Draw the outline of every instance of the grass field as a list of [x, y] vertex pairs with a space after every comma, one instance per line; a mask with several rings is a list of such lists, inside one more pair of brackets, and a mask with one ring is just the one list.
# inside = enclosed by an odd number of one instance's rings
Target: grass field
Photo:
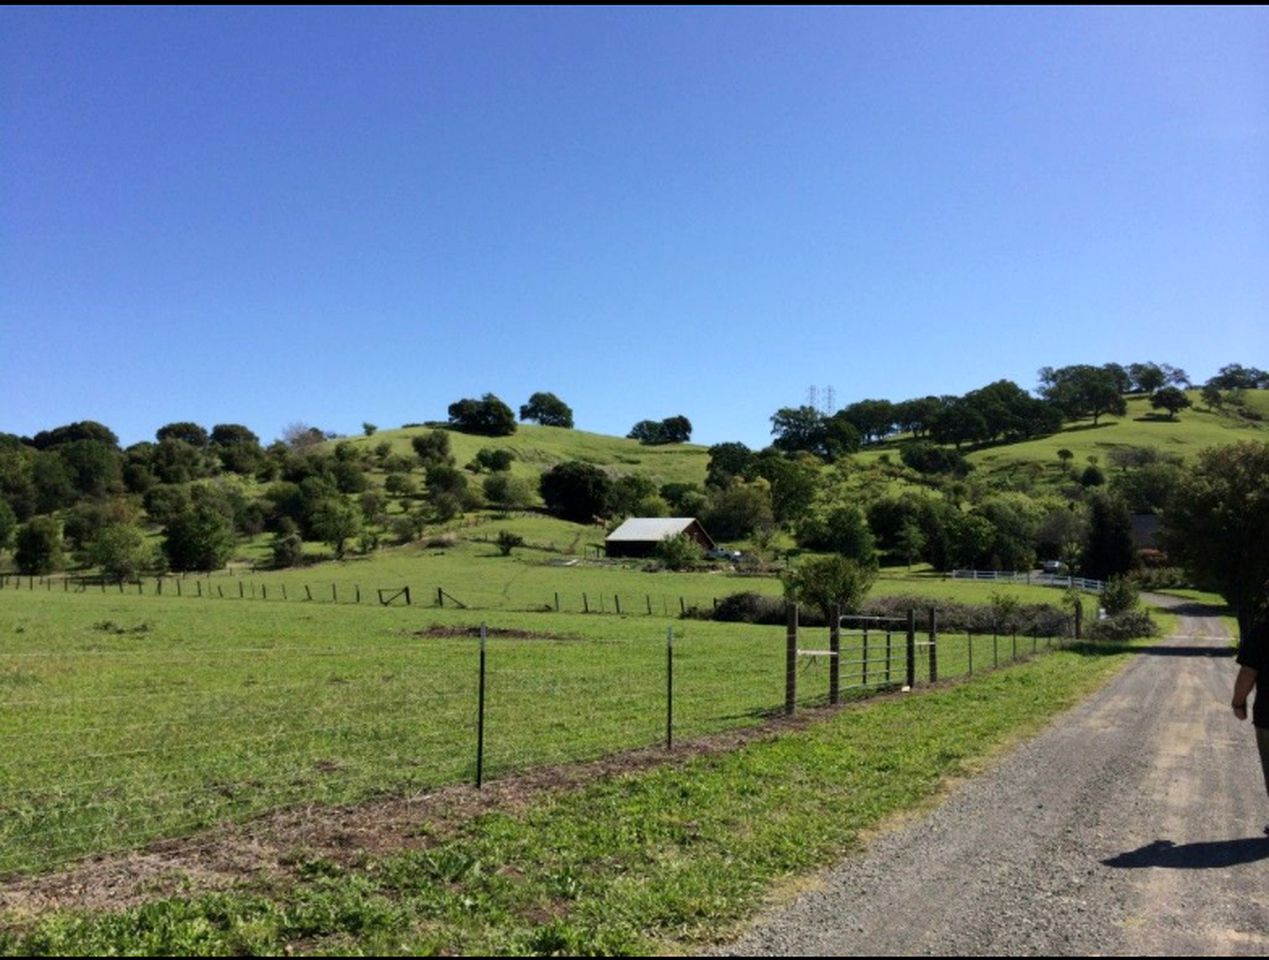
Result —
[[[471, 628], [489, 621], [485, 773], [491, 777], [547, 763], [581, 760], [659, 743], [665, 738], [667, 630], [674, 638], [674, 735], [686, 737], [760, 723], [784, 702], [784, 629], [648, 616], [645, 606], [625, 616], [523, 611], [506, 606], [483, 611], [323, 602], [278, 599], [280, 581], [265, 601], [260, 578], [256, 600], [191, 595], [189, 580], [178, 598], [168, 582], [164, 595], [6, 588], [0, 595], [0, 691], [0, 741], [14, 762], [0, 772], [0, 871], [41, 870], [65, 859], [173, 835], [294, 803], [335, 803], [418, 790], [473, 778], [479, 652]], [[882, 581], [902, 592], [962, 599], [991, 597], [984, 584], [916, 580]], [[870, 685], [903, 679], [904, 635], [893, 636], [888, 671], [879, 659], [885, 642], [878, 632], [871, 637]], [[1023, 636], [1018, 645], [978, 637], [972, 664], [979, 670], [1046, 645]], [[823, 702], [829, 688], [826, 661], [808, 656], [799, 665], [801, 702]], [[971, 664], [965, 637], [949, 634], [940, 643], [941, 675], [965, 673]], [[588, 588], [606, 576], [605, 589], [655, 575], [601, 568], [586, 573]], [[1013, 586], [1002, 592], [1058, 603], [1060, 591]], [[828, 641], [824, 630], [804, 630], [803, 647], [824, 649]], [[859, 685], [858, 666], [844, 665], [843, 688]], [[858, 637], [849, 640], [842, 660], [861, 660]], [[928, 676], [925, 651], [917, 659], [918, 677]], [[469, 562], [514, 563], [476, 555]], [[214, 587], [230, 578], [200, 581]]]
[[430, 840], [418, 849], [334, 859], [296, 851], [285, 874], [245, 878], [228, 889], [208, 893], [151, 895], [125, 909], [73, 910], [11, 916], [0, 928], [0, 952], [17, 954], [134, 954], [637, 955], [684, 953], [713, 942], [762, 905], [771, 887], [837, 859], [888, 818], [932, 801], [948, 778], [975, 771], [992, 753], [1036, 729], [1087, 694], [1124, 663], [1121, 653], [1083, 649], [1063, 652], [966, 684], [847, 710], [799, 732], [640, 773], [615, 776], [453, 824], [424, 820], [415, 827]]

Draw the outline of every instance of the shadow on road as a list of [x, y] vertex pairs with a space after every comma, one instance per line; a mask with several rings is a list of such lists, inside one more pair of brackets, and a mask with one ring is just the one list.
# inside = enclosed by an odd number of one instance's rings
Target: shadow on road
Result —
[[1227, 867], [1269, 859], [1269, 836], [1252, 838], [1184, 844], [1179, 845], [1170, 840], [1157, 840], [1136, 850], [1100, 861], [1106, 866], [1124, 868], [1162, 867], [1176, 869], [1206, 869]]
[[1190, 646], [1178, 645], [1174, 646], [1157, 645], [1148, 647], [1139, 648], [1137, 652], [1149, 655], [1183, 657], [1233, 658], [1237, 650], [1231, 646]]

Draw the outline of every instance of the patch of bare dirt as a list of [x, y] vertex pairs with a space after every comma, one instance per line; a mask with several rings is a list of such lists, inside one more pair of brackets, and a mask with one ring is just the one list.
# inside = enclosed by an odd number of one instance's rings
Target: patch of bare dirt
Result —
[[[480, 637], [480, 627], [434, 624], [424, 629], [406, 632], [410, 636], [432, 638], [447, 638]], [[500, 628], [486, 627], [486, 637], [508, 639], [539, 639], [552, 640], [575, 639], [566, 635], [547, 632], [520, 630], [511, 628]]]

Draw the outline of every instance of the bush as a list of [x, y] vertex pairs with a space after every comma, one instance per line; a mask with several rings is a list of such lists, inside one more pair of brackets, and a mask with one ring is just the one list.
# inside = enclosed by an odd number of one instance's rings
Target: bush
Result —
[[612, 493], [612, 482], [604, 471], [598, 467], [577, 461], [569, 461], [558, 465], [541, 475], [539, 486], [541, 495], [549, 511], [559, 517], [581, 523], [590, 523], [596, 517], [606, 516], [609, 512]]
[[273, 563], [275, 567], [282, 568], [298, 566], [303, 563], [303, 542], [298, 533], [292, 533], [277, 536], [271, 544]]
[[662, 539], [656, 546], [655, 555], [667, 569], [678, 571], [692, 568], [702, 561], [702, 550], [698, 542], [686, 535], [681, 533]]
[[786, 596], [808, 606], [817, 607], [827, 620], [831, 616], [832, 606], [839, 603], [843, 611], [857, 611], [876, 578], [876, 566], [838, 555], [805, 560], [783, 578]]
[[786, 616], [784, 599], [766, 596], [749, 591], [729, 595], [720, 600], [713, 613], [712, 619], [725, 622], [736, 622], [774, 625], [784, 623]]
[[940, 447], [927, 441], [917, 441], [905, 445], [900, 452], [901, 460], [906, 466], [923, 474], [951, 474], [958, 477], [964, 477], [972, 470], [972, 466], [960, 452]]
[[1158, 627], [1146, 611], [1138, 609], [1125, 612], [1094, 622], [1087, 631], [1088, 639], [1098, 641], [1120, 642], [1138, 638], [1158, 636]]
[[1113, 576], [1106, 584], [1101, 596], [1101, 605], [1109, 615], [1113, 616], [1133, 610], [1137, 607], [1139, 598], [1138, 589], [1134, 582], [1129, 578], [1120, 576]]
[[175, 517], [166, 527], [163, 548], [172, 570], [181, 571], [210, 571], [223, 567], [231, 555], [235, 544], [233, 528], [228, 518], [214, 506], [208, 503], [199, 503]]
[[482, 487], [486, 499], [492, 504], [505, 508], [523, 509], [533, 504], [534, 498], [534, 491], [531, 481], [525, 478], [514, 477], [509, 473], [500, 471], [492, 474], [485, 478]]
[[63, 567], [62, 532], [57, 520], [47, 516], [37, 516], [19, 530], [14, 558], [19, 573], [30, 575], [43, 575]]
[[115, 523], [107, 526], [99, 532], [89, 551], [91, 560], [105, 576], [118, 580], [134, 580], [151, 563], [151, 551], [141, 530], [133, 525], [125, 523]]
[[502, 556], [510, 556], [512, 551], [515, 547], [522, 546], [524, 542], [523, 537], [504, 530], [499, 533], [496, 542]]
[[399, 544], [407, 544], [416, 540], [421, 536], [424, 524], [420, 517], [413, 515], [393, 517], [389, 525], [390, 532]]
[[1134, 571], [1128, 575], [1139, 590], [1148, 591], [1189, 588], [1195, 586], [1183, 568], [1171, 566], [1141, 568]]
[[474, 469], [475, 471], [486, 470], [493, 472], [506, 471], [510, 469], [512, 463], [516, 458], [514, 452], [508, 449], [488, 448], [482, 448], [476, 455], [472, 462], [468, 464], [468, 469]]

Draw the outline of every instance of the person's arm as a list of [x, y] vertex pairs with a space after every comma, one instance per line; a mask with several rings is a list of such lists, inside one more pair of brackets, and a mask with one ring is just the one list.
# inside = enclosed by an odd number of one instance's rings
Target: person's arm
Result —
[[1237, 719], [1245, 721], [1247, 714], [1247, 699], [1256, 685], [1258, 673], [1256, 669], [1246, 666], [1241, 666], [1235, 681], [1231, 704]]

